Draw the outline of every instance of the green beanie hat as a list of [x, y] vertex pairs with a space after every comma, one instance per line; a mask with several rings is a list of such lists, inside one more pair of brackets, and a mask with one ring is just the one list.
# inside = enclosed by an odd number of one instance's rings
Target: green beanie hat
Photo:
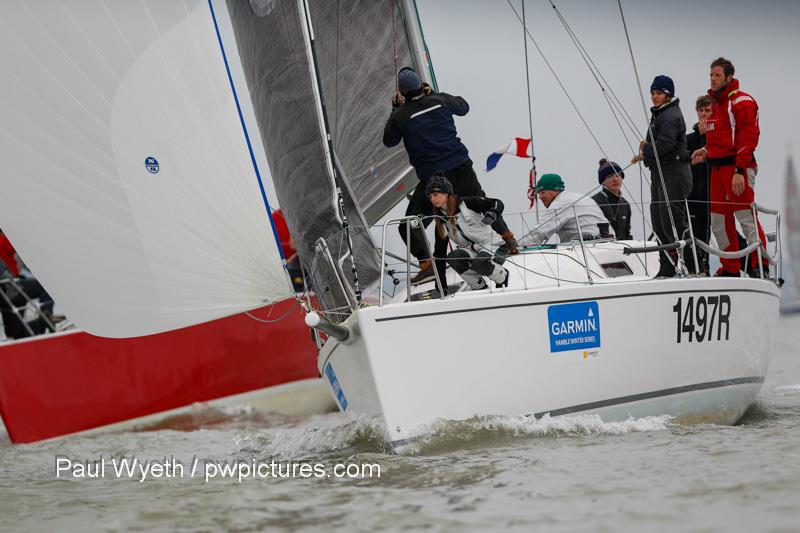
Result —
[[561, 191], [565, 190], [565, 186], [563, 180], [558, 174], [553, 174], [551, 173], [542, 175], [538, 182], [536, 187], [537, 191], [540, 190], [544, 190]]

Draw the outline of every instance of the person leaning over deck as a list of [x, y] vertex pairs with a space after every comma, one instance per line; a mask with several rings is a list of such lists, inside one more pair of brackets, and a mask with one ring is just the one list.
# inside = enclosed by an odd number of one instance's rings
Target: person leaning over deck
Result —
[[[473, 291], [488, 288], [484, 276], [495, 282], [497, 288], [508, 287], [509, 271], [500, 264], [504, 261], [503, 254], [496, 254], [492, 249], [492, 231], [491, 226], [502, 213], [504, 206], [500, 200], [480, 196], [460, 197], [455, 194], [452, 185], [448, 179], [442, 176], [433, 176], [426, 182], [426, 192], [436, 217], [436, 232], [439, 237], [434, 255], [440, 279], [444, 280], [444, 262], [451, 266], [465, 281]], [[447, 239], [456, 244], [456, 249], [446, 255], [445, 261], [440, 260], [447, 250]]]
[[631, 206], [622, 196], [622, 182], [624, 175], [622, 168], [615, 162], [608, 162], [605, 158], [599, 161], [598, 180], [602, 187], [601, 191], [591, 197], [597, 203], [613, 229], [617, 239], [622, 240], [632, 240], [631, 227]]
[[[752, 243], [760, 240], [763, 250], [767, 241], [760, 223], [751, 210], [754, 200], [754, 187], [758, 168], [754, 154], [759, 138], [758, 105], [754, 98], [740, 89], [739, 80], [733, 77], [735, 72], [733, 64], [722, 56], [710, 64], [710, 87], [708, 94], [715, 100], [711, 116], [707, 119], [706, 146], [695, 151], [692, 155], [692, 163], [708, 162], [711, 167], [710, 189], [711, 205], [711, 226], [719, 248], [729, 252], [740, 250], [736, 230], [736, 220], [740, 224], [747, 240]], [[722, 265], [714, 276], [739, 277], [740, 260], [721, 258]], [[748, 273], [751, 277], [760, 277], [756, 252], [751, 255]], [[765, 259], [763, 266], [766, 274], [769, 265]]]
[[[691, 173], [689, 165], [689, 153], [686, 147], [686, 125], [679, 106], [679, 99], [673, 98], [675, 91], [673, 80], [664, 74], [655, 77], [651, 86], [651, 119], [646, 140], [640, 142], [640, 154], [634, 157], [631, 162], [643, 161], [651, 173], [651, 199], [650, 212], [653, 229], [662, 244], [675, 242], [675, 235], [672, 228], [673, 221], [678, 239], [688, 238], [688, 218], [684, 201], [688, 196], [692, 186]], [[678, 253], [672, 249], [669, 254], [659, 253], [660, 267], [656, 277], [674, 277]], [[663, 185], [659, 171], [659, 167], [663, 176]]]
[[[427, 181], [434, 175], [443, 175], [450, 181], [456, 194], [463, 197], [485, 195], [476, 175], [467, 149], [458, 137], [453, 115], [464, 116], [469, 112], [469, 106], [463, 97], [442, 93], [434, 93], [430, 85], [422, 83], [420, 77], [413, 69], [405, 67], [398, 74], [398, 93], [392, 98], [393, 110], [384, 129], [383, 142], [386, 147], [393, 147], [403, 141], [411, 164], [415, 169], [420, 182], [412, 194], [405, 215], [422, 215], [425, 228], [431, 223], [432, 207], [425, 193]], [[433, 269], [426, 250], [424, 230], [420, 228], [411, 232], [411, 242], [407, 243], [413, 256], [419, 260], [421, 271], [411, 280], [412, 284], [419, 284], [433, 279]], [[509, 253], [514, 254], [518, 252], [518, 244], [502, 217], [498, 216], [492, 227], [502, 238]], [[399, 232], [405, 243], [407, 230], [405, 224], [399, 224]]]
[[545, 207], [544, 212], [540, 212], [542, 220], [540, 224], [527, 233], [522, 239], [523, 245], [528, 246], [543, 244], [554, 234], [558, 234], [560, 242], [574, 241], [579, 239], [590, 240], [600, 237], [599, 224], [608, 225], [608, 221], [597, 204], [592, 198], [575, 192], [565, 191], [565, 186], [561, 177], [556, 174], [544, 174], [537, 183], [536, 190], [539, 199]]

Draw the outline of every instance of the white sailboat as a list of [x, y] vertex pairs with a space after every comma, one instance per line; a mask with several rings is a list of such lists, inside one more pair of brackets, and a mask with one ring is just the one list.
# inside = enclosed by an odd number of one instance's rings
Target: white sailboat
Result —
[[[553, 247], [527, 249], [506, 262], [511, 275], [507, 289], [458, 292], [451, 297], [417, 301], [410, 296], [368, 307], [352, 307], [348, 319], [336, 325], [313, 313], [306, 322], [331, 334], [318, 359], [319, 370], [328, 380], [341, 410], [372, 417], [384, 428], [387, 442], [394, 447], [402, 446], [430, 432], [436, 420], [461, 420], [484, 415], [562, 416], [574, 413], [595, 414], [608, 421], [654, 415], [670, 415], [676, 422], [734, 424], [753, 403], [766, 377], [780, 294], [776, 271], [780, 242], [767, 254], [773, 271], [764, 273], [764, 279], [687, 277], [672, 279], [653, 279], [658, 262], [655, 242], [566, 242]], [[751, 243], [740, 255], [759, 249], [759, 243]], [[680, 246], [691, 247], [691, 239]]]
[[781, 299], [780, 313], [793, 313], [800, 312], [800, 270], [797, 266], [797, 262], [800, 258], [800, 191], [792, 158], [788, 157], [784, 185], [784, 210], [788, 240], [787, 245], [790, 259], [788, 271], [788, 282]]
[[[607, 421], [654, 415], [672, 415], [678, 423], [735, 423], [756, 398], [766, 374], [778, 308], [779, 287], [767, 280], [740, 278], [651, 279], [658, 265], [653, 251], [646, 270], [643, 258], [623, 253], [634, 242], [583, 244], [570, 243], [547, 251], [530, 250], [512, 261], [509, 288], [458, 293], [452, 298], [388, 304], [359, 309], [341, 326], [352, 332], [345, 340], [329, 339], [319, 357], [319, 369], [329, 380], [341, 410], [373, 416], [385, 427], [388, 441], [397, 447], [425, 434], [436, 419], [460, 420], [479, 415], [562, 415], [574, 413], [598, 414]], [[613, 278], [623, 267], [631, 273]]]

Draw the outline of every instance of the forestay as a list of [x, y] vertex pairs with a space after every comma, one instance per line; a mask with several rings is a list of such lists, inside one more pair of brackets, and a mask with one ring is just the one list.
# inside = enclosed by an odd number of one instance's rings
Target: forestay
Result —
[[[5, 165], [0, 176], [0, 223], [26, 262], [74, 322], [94, 334], [111, 337], [139, 336], [174, 329], [226, 316], [289, 296], [290, 292], [254, 163], [265, 156], [256, 129], [249, 130], [251, 153], [226, 67], [210, 3], [201, 0], [120, 2], [2, 2], [0, 53], [4, 74], [0, 90], [0, 157]], [[239, 59], [226, 49], [232, 70]]]

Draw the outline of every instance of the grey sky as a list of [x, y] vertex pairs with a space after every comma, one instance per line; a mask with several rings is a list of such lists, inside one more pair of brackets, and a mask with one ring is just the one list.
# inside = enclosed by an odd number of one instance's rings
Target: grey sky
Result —
[[[688, 126], [695, 122], [694, 99], [708, 89], [708, 64], [721, 54], [734, 62], [743, 89], [755, 97], [760, 107], [761, 138], [756, 155], [760, 166], [756, 190], [758, 202], [782, 208], [783, 178], [787, 155], [796, 151], [800, 140], [796, 129], [800, 114], [792, 96], [800, 85], [797, 55], [800, 51], [800, 2], [669, 1], [671, 2], [626, 1], [622, 3], [649, 112], [649, 84], [657, 73], [672, 76]], [[462, 1], [418, 0], [422, 23], [441, 91], [462, 95], [472, 104], [470, 114], [457, 120], [460, 134], [470, 151], [487, 194], [503, 198], [508, 212], [528, 211], [526, 195], [528, 162], [508, 155], [490, 175], [484, 172], [486, 156], [516, 136], [528, 137], [528, 125], [522, 28], [506, 0]], [[563, 176], [570, 190], [585, 191], [597, 184], [596, 172], [601, 153], [539, 55], [529, 42], [533, 108], [533, 136], [539, 174], [555, 171]], [[525, 6], [530, 30], [610, 157], [625, 166], [632, 156], [605, 100], [547, 0], [527, 0]], [[642, 131], [646, 125], [616, 0], [561, 0], [555, 3]], [[638, 202], [639, 171], [633, 166], [626, 174], [625, 185]], [[641, 220], [634, 208], [634, 235], [641, 235]], [[519, 12], [520, 0], [511, 0]]]

